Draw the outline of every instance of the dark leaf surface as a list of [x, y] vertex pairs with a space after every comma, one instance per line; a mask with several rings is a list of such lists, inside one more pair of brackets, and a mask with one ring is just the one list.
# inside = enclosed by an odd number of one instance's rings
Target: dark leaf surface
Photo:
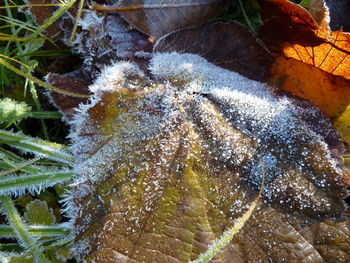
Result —
[[160, 39], [156, 44], [154, 48], [156, 52], [170, 52], [174, 51], [180, 53], [191, 53], [200, 55], [215, 64], [219, 66], [241, 74], [251, 79], [261, 81], [265, 81], [272, 63], [273, 63], [273, 57], [245, 26], [235, 22], [229, 23], [217, 23], [205, 25], [198, 28], [186, 29], [172, 33]]
[[[345, 208], [342, 200], [346, 195], [346, 182], [348, 177], [337, 154], [332, 153], [336, 149], [342, 151], [341, 140], [326, 118], [315, 108], [309, 104], [273, 95], [264, 85], [218, 67], [195, 55], [182, 55], [171, 53], [154, 55], [150, 67], [152, 81], [133, 64], [121, 62], [105, 70], [90, 88], [95, 93], [91, 103], [82, 107], [74, 122], [73, 138], [77, 164], [76, 169], [77, 177], [73, 186], [71, 208], [76, 216], [75, 227], [75, 250], [77, 258], [100, 262], [187, 262], [195, 259], [238, 218], [242, 215], [256, 196], [261, 183], [262, 171], [260, 160], [265, 164], [266, 182], [261, 203], [241, 232], [233, 240], [212, 262], [348, 262], [350, 258], [350, 233], [343, 215]], [[312, 117], [324, 125], [313, 125]]]
[[342, 26], [344, 31], [349, 32], [350, 32], [350, 21], [349, 17], [350, 9], [350, 1], [346, 0], [325, 0], [326, 3], [329, 9], [331, 19], [330, 23], [331, 29], [335, 31], [340, 29]]

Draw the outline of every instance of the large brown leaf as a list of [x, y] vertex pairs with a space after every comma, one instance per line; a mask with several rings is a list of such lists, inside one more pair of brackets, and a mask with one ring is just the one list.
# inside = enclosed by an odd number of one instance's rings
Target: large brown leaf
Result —
[[227, 0], [147, 0], [121, 0], [116, 2], [110, 6], [100, 5], [96, 4], [92, 6], [92, 9], [101, 11], [106, 10], [112, 11], [113, 7], [133, 26], [142, 32], [154, 37], [158, 38], [166, 34], [176, 30], [206, 22], [219, 16], [227, 7]]
[[[350, 232], [342, 216], [345, 209], [342, 199], [346, 196], [346, 183], [348, 178], [339, 159], [332, 157], [336, 151], [342, 151], [342, 144], [336, 132], [325, 117], [318, 110], [307, 103], [273, 95], [264, 85], [208, 63], [205, 59], [195, 55], [170, 53], [153, 55], [150, 68], [152, 81], [132, 63], [120, 62], [105, 70], [91, 87], [94, 96], [90, 104], [82, 107], [74, 122], [72, 137], [77, 161], [76, 169], [77, 177], [72, 187], [71, 209], [75, 215], [75, 253], [78, 259], [97, 262], [187, 262], [195, 259], [241, 215], [255, 198], [261, 183], [262, 171], [260, 160], [264, 163], [266, 173], [263, 200], [241, 232], [233, 240], [212, 262], [350, 262]], [[313, 125], [313, 117], [323, 124]]]

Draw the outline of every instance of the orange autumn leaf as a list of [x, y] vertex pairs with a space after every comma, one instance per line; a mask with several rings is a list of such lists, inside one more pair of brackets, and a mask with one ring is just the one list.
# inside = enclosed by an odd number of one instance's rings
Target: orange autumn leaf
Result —
[[350, 82], [342, 77], [336, 76], [297, 60], [280, 56], [275, 59], [275, 61], [270, 70], [271, 75], [268, 81], [271, 85], [280, 86], [284, 90], [310, 101], [317, 105], [327, 116], [334, 120], [338, 118], [345, 110], [349, 104], [350, 100]]
[[327, 72], [336, 75], [341, 76], [347, 79], [350, 79], [350, 34], [341, 31], [331, 32], [325, 29], [318, 29], [316, 32], [317, 37], [324, 39], [324, 43], [316, 46], [306, 46], [299, 44], [284, 43], [281, 47], [284, 55], [314, 66]]
[[[298, 5], [286, 1], [278, 0], [270, 0], [268, 1], [261, 1], [265, 22], [259, 33], [260, 37], [267, 46], [276, 56], [275, 62], [270, 69], [271, 73], [268, 83], [306, 99], [312, 102], [316, 105], [329, 117], [333, 120], [337, 120], [349, 105], [350, 99], [350, 34], [341, 31], [331, 32], [324, 28], [315, 28], [313, 23], [300, 23], [301, 19], [297, 20], [293, 17], [295, 13], [305, 15], [305, 9]], [[290, 6], [301, 11], [292, 13], [288, 11]], [[311, 18], [304, 18], [303, 21], [312, 21]]]

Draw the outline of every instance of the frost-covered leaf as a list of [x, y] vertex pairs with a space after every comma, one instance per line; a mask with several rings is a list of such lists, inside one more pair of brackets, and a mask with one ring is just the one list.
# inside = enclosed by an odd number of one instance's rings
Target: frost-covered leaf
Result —
[[[147, 36], [130, 27], [118, 14], [111, 14], [103, 16], [99, 16], [94, 12], [86, 10], [81, 21], [79, 22], [80, 28], [80, 32], [76, 34], [76, 38], [72, 45], [75, 52], [84, 58], [84, 62], [80, 70], [65, 74], [50, 73], [47, 77], [47, 81], [56, 88], [81, 94], [90, 94], [87, 88], [106, 65], [110, 65], [112, 61], [124, 59], [135, 61], [140, 65], [147, 67], [148, 57], [147, 53], [152, 50], [152, 45]], [[60, 94], [56, 92], [51, 92], [50, 94], [53, 102], [60, 110], [64, 115], [67, 120], [71, 119], [78, 105], [87, 101], [86, 99], [71, 97]]]
[[[240, 233], [235, 236], [230, 244], [214, 258], [212, 262], [334, 262], [350, 262], [350, 232], [343, 217], [348, 177], [339, 157], [343, 150], [342, 141], [330, 123], [316, 108], [305, 102], [274, 95], [267, 86], [218, 67], [195, 55], [170, 53], [153, 55], [148, 76], [132, 63], [120, 62], [106, 69], [90, 88], [94, 95], [90, 104], [80, 107], [80, 113], [76, 115], [71, 136], [77, 161], [76, 170], [77, 176], [72, 188], [69, 206], [75, 218], [75, 232], [74, 249], [78, 261], [115, 262], [187, 262], [195, 259], [242, 215], [257, 196], [262, 177], [261, 160], [266, 168], [266, 181], [261, 202]], [[313, 123], [313, 118], [317, 120], [318, 124]]]
[[56, 219], [52, 209], [48, 207], [46, 202], [39, 199], [38, 199], [31, 201], [26, 207], [25, 218], [27, 219], [28, 223], [29, 224], [48, 225], [52, 225], [56, 223]]
[[93, 5], [92, 9], [103, 11], [103, 10], [108, 11], [108, 7], [116, 7], [119, 13], [133, 26], [142, 32], [154, 37], [158, 38], [173, 31], [192, 26], [201, 24], [217, 17], [227, 8], [228, 0], [145, 0], [121, 0], [117, 1], [108, 1], [111, 5]]
[[136, 52], [150, 52], [152, 49], [152, 45], [148, 40], [147, 36], [132, 28], [117, 14], [110, 14], [102, 16], [94, 12], [87, 10], [79, 23], [81, 27], [81, 33], [77, 35], [76, 39], [73, 43], [73, 47], [76, 52], [84, 57], [86, 66], [93, 66], [97, 68], [110, 63], [114, 60], [121, 59], [133, 59]]
[[174, 51], [180, 53], [191, 53], [200, 55], [207, 59], [211, 62], [219, 66], [241, 74], [251, 79], [262, 81], [266, 81], [273, 59], [271, 55], [267, 50], [246, 27], [236, 22], [229, 23], [219, 23], [209, 24], [196, 28], [186, 29], [174, 32], [167, 35], [157, 41], [154, 48], [155, 52], [170, 52]]

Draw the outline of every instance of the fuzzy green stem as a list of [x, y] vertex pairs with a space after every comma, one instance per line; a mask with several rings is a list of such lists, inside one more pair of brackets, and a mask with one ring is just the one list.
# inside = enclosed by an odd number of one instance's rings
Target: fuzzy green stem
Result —
[[9, 222], [20, 239], [23, 243], [23, 245], [27, 248], [39, 262], [47, 263], [51, 263], [51, 261], [47, 259], [36, 242], [31, 236], [26, 227], [22, 221], [18, 212], [14, 205], [14, 204], [11, 198], [7, 196], [1, 196], [2, 207], [3, 207], [7, 216], [7, 218]]
[[17, 134], [3, 130], [0, 130], [0, 143], [2, 142], [8, 144], [9, 146], [17, 148], [26, 151], [43, 155], [47, 158], [60, 161], [66, 163], [71, 164], [75, 162], [75, 158], [70, 154], [66, 151], [66, 146], [38, 139], [33, 138], [28, 136], [22, 135]]
[[[65, 236], [69, 234], [71, 230], [66, 224], [58, 224], [56, 225], [51, 226], [43, 225], [34, 225], [30, 226], [29, 224], [27, 227], [29, 235], [30, 234], [39, 237], [50, 237]], [[16, 233], [11, 226], [2, 224], [0, 224], [0, 237], [3, 238], [3, 237], [8, 238], [16, 237], [17, 235]]]

